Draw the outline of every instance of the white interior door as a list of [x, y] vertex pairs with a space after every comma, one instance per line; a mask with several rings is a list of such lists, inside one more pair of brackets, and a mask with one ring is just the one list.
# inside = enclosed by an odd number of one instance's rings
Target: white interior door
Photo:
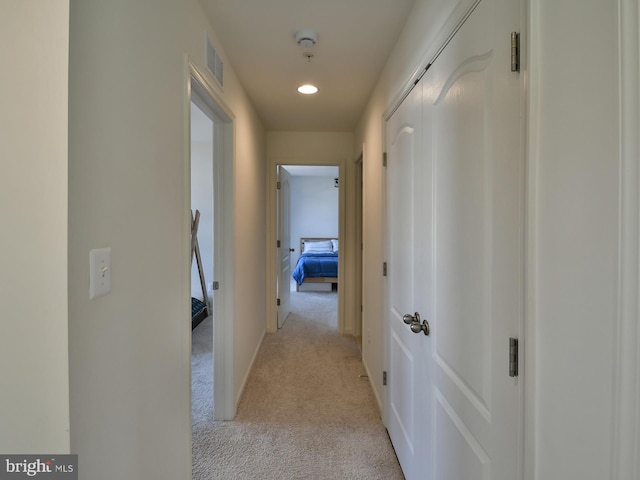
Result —
[[[510, 33], [519, 29], [520, 3], [507, 0], [482, 0], [418, 84], [421, 89], [422, 153], [416, 154], [422, 167], [393, 186], [394, 166], [412, 156], [393, 147], [394, 134], [417, 131], [410, 120], [394, 120], [398, 112], [388, 121], [389, 177], [389, 214], [414, 218], [413, 245], [401, 239], [411, 231], [409, 218], [401, 223], [390, 218], [390, 325], [389, 354], [390, 381], [388, 427], [407, 479], [458, 480], [513, 480], [521, 477], [522, 386], [518, 378], [509, 377], [509, 339], [521, 337], [523, 301], [523, 191], [524, 177], [519, 74], [510, 70]], [[416, 335], [424, 345], [412, 347], [410, 336], [402, 333], [397, 317], [402, 311], [416, 309], [430, 322], [431, 336]], [[396, 405], [411, 413], [393, 424]], [[415, 224], [421, 221], [429, 223], [422, 236], [415, 234]], [[428, 182], [417, 191], [411, 181], [418, 177]], [[424, 444], [427, 451], [419, 459], [413, 451]], [[409, 208], [391, 214], [413, 200], [413, 214]], [[415, 432], [429, 431], [427, 439]], [[414, 200], [393, 198], [410, 195]], [[411, 417], [418, 422], [408, 427]], [[396, 438], [414, 439], [403, 443]], [[395, 298], [403, 298], [402, 308]], [[425, 271], [430, 278], [420, 278]]]
[[388, 355], [389, 362], [386, 419], [386, 424], [400, 463], [407, 479], [424, 479], [431, 461], [430, 426], [430, 373], [428, 363], [432, 344], [423, 333], [414, 334], [402, 318], [407, 315], [429, 317], [431, 312], [428, 279], [428, 273], [431, 269], [430, 190], [429, 167], [423, 162], [422, 111], [422, 86], [418, 84], [387, 123], [387, 151], [388, 155], [387, 176], [388, 280], [387, 316], [389, 344]]
[[523, 301], [523, 193], [524, 177], [519, 74], [510, 71], [510, 33], [518, 29], [520, 18], [519, 2], [506, 0], [483, 0], [424, 77], [424, 128], [431, 140], [428, 148], [434, 164], [434, 216], [435, 262], [433, 282], [434, 311], [432, 320], [433, 422], [434, 454], [433, 479], [461, 479], [512, 480], [520, 477], [519, 461], [522, 444], [520, 428], [522, 387], [518, 379], [509, 376], [509, 339], [521, 337]]
[[279, 304], [277, 311], [277, 325], [280, 329], [290, 313], [290, 287], [291, 277], [290, 254], [290, 204], [291, 200], [290, 187], [290, 173], [284, 168], [278, 165], [278, 179], [279, 185], [277, 197], [278, 209], [278, 232], [279, 246], [278, 251], [279, 269], [277, 285], [277, 292]]

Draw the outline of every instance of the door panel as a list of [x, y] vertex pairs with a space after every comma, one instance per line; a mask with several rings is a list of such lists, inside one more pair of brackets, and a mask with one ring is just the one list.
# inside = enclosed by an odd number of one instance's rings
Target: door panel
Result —
[[523, 258], [522, 254], [523, 198], [523, 167], [520, 128], [520, 82], [518, 74], [510, 71], [509, 33], [518, 29], [519, 3], [500, 0], [483, 0], [425, 75], [425, 95], [423, 109], [433, 141], [425, 148], [431, 151], [434, 168], [434, 221], [435, 255], [432, 293], [435, 299], [433, 318], [433, 351], [434, 439], [438, 439], [433, 464], [435, 479], [469, 478], [508, 480], [519, 478], [520, 426], [520, 384], [508, 375], [509, 337], [519, 337], [522, 318]]
[[[436, 160], [436, 180], [437, 264], [435, 287], [438, 300], [436, 312], [437, 318], [446, 320], [439, 323], [438, 331], [434, 338], [435, 358], [444, 373], [474, 402], [486, 411], [490, 409], [491, 393], [490, 357], [492, 352], [491, 325], [491, 211], [491, 158], [488, 154], [486, 117], [490, 116], [490, 106], [485, 92], [487, 80], [486, 67], [491, 64], [484, 59], [479, 67], [482, 71], [472, 71], [459, 75], [457, 70], [453, 72], [458, 78], [448, 78], [432, 109], [434, 134], [433, 155]], [[477, 59], [466, 59], [466, 67], [476, 66]]]
[[290, 312], [290, 287], [291, 277], [290, 254], [290, 204], [291, 200], [290, 187], [290, 173], [284, 168], [278, 165], [278, 172], [277, 177], [280, 184], [280, 188], [277, 193], [278, 213], [278, 237], [280, 241], [280, 248], [278, 249], [279, 267], [279, 271], [277, 283], [277, 298], [281, 301], [277, 311], [277, 327], [281, 329]]
[[[521, 337], [523, 296], [523, 195], [524, 177], [519, 74], [510, 71], [510, 32], [518, 30], [521, 3], [507, 0], [482, 0], [387, 124], [387, 185], [389, 265], [388, 304], [390, 377], [387, 420], [389, 431], [407, 479], [458, 480], [513, 480], [521, 477], [522, 384], [508, 375], [509, 337]], [[401, 317], [416, 310], [431, 323], [431, 336], [409, 333]]]
[[[429, 229], [430, 209], [428, 205], [430, 197], [430, 181], [424, 175], [427, 171], [422, 160], [422, 88], [417, 86], [409, 95], [387, 124], [388, 167], [387, 172], [388, 278], [387, 318], [389, 329], [389, 377], [388, 404], [386, 423], [402, 468], [407, 479], [424, 479], [430, 462], [429, 429], [429, 373], [427, 362], [430, 355], [428, 338], [421, 334], [414, 334], [403, 321], [403, 315], [418, 312], [422, 315], [429, 315], [428, 298], [422, 294], [429, 285], [424, 271], [415, 268], [416, 264], [429, 265], [430, 251]], [[427, 209], [423, 202], [416, 203], [417, 199], [427, 201]]]
[[415, 363], [414, 356], [405, 343], [397, 334], [392, 333], [392, 338], [390, 351], [391, 361], [390, 378], [393, 378], [394, 386], [390, 393], [390, 404], [394, 421], [397, 425], [404, 441], [413, 455], [415, 450], [414, 443], [414, 427], [415, 423], [414, 408], [414, 391]]
[[435, 459], [434, 478], [441, 479], [467, 479], [490, 480], [491, 462], [489, 457], [462, 419], [458, 415], [455, 408], [449, 404], [443, 395], [436, 389], [435, 418], [435, 434], [438, 440], [435, 444]]

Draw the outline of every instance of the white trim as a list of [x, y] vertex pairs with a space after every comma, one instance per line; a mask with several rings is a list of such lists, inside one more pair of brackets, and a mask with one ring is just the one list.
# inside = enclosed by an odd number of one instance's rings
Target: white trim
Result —
[[538, 264], [538, 195], [538, 153], [540, 118], [539, 100], [541, 94], [539, 90], [540, 82], [539, 76], [540, 70], [531, 68], [532, 65], [540, 65], [541, 38], [540, 15], [537, 9], [539, 3], [535, 1], [526, 1], [526, 18], [523, 23], [526, 27], [526, 45], [520, 45], [525, 53], [522, 72], [525, 76], [526, 113], [525, 117], [526, 127], [525, 147], [527, 156], [525, 160], [526, 175], [525, 210], [525, 236], [526, 240], [525, 251], [525, 341], [523, 345], [524, 369], [524, 438], [523, 479], [528, 480], [536, 480], [536, 440], [537, 436], [536, 423], [537, 416], [536, 405], [536, 367], [537, 351], [536, 320]]
[[354, 209], [354, 257], [353, 255], [354, 274], [353, 285], [354, 289], [353, 316], [354, 320], [353, 325], [353, 335], [362, 339], [363, 333], [363, 278], [363, 207], [364, 203], [363, 196], [363, 179], [364, 175], [363, 154], [362, 148], [360, 154], [355, 157], [353, 162], [354, 166], [354, 183], [352, 184]]
[[620, 139], [620, 226], [618, 310], [614, 367], [613, 375], [614, 399], [612, 420], [613, 434], [611, 449], [611, 480], [637, 479], [640, 475], [640, 331], [639, 325], [640, 273], [640, 84], [639, 8], [637, 0], [618, 0], [619, 13]]
[[[198, 98], [196, 102], [200, 107], [204, 103], [214, 122], [214, 157], [220, 159], [214, 162], [214, 236], [214, 280], [220, 282], [220, 289], [214, 292], [213, 310], [214, 322], [214, 363], [214, 420], [230, 420], [234, 418], [238, 404], [234, 396], [234, 324], [233, 287], [234, 283], [233, 246], [233, 162], [235, 135], [233, 115], [223, 102], [212, 83], [187, 56], [187, 95], [185, 107], [189, 113], [192, 99]], [[188, 220], [185, 234], [189, 236], [191, 219], [190, 202], [190, 151], [187, 158], [187, 180], [185, 206], [185, 216]], [[190, 150], [190, 115], [186, 115], [187, 133], [185, 138], [186, 148]], [[189, 250], [186, 263], [190, 272], [191, 254]], [[190, 280], [186, 280], [187, 288]]]
[[[350, 308], [347, 310], [347, 303], [345, 294], [347, 287], [347, 264], [346, 259], [352, 254], [353, 250], [352, 246], [353, 240], [347, 235], [346, 222], [348, 209], [346, 192], [352, 188], [352, 180], [347, 178], [347, 165], [348, 159], [342, 159], [339, 164], [339, 185], [343, 188], [339, 188], [339, 194], [338, 217], [339, 228], [338, 233], [343, 251], [343, 254], [338, 256], [338, 332], [345, 335], [354, 335], [354, 319], [352, 315], [346, 316], [345, 311], [354, 311]], [[353, 290], [354, 278], [349, 278], [349, 289]], [[352, 297], [349, 301], [349, 307], [353, 304], [354, 300]], [[353, 273], [353, 269], [349, 269], [348, 271]]]
[[[391, 394], [389, 386], [391, 330], [388, 316], [390, 288], [388, 280], [388, 276], [382, 275], [382, 320], [383, 372], [387, 372], [387, 383], [382, 385], [382, 419], [383, 423], [387, 429], [389, 428], [391, 412], [390, 407], [390, 402]], [[378, 265], [381, 271], [380, 274], [383, 273], [384, 266], [390, 257], [390, 234], [388, 210], [388, 163], [385, 164], [382, 168], [380, 191], [382, 210], [381, 215], [382, 235], [383, 239], [382, 252], [382, 260], [383, 264]], [[382, 125], [382, 149], [383, 155], [387, 155], [387, 161], [388, 162], [388, 148], [387, 139], [389, 118], [384, 113], [381, 119]]]
[[263, 332], [263, 334], [255, 350], [251, 360], [248, 368], [242, 382], [235, 399], [236, 405], [238, 405], [243, 396], [247, 386], [249, 378], [253, 370], [260, 350], [264, 341], [267, 332]]
[[534, 373], [527, 370], [526, 352], [529, 343], [533, 343], [534, 335], [533, 322], [529, 322], [529, 288], [529, 245], [531, 228], [529, 207], [530, 203], [530, 174], [535, 176], [535, 172], [530, 169], [529, 154], [529, 83], [530, 66], [528, 54], [529, 48], [529, 21], [528, 0], [520, 0], [521, 12], [519, 25], [520, 71], [520, 109], [522, 117], [521, 126], [521, 139], [520, 143], [523, 169], [521, 179], [522, 190], [520, 200], [522, 202], [520, 211], [523, 216], [523, 231], [521, 237], [522, 288], [521, 292], [522, 306], [521, 322], [518, 329], [521, 335], [518, 346], [518, 357], [525, 360], [522, 370], [522, 386], [520, 390], [519, 409], [520, 407], [518, 439], [518, 478], [524, 480], [526, 476], [527, 460], [527, 435], [529, 426], [527, 414], [530, 400], [527, 390], [530, 382], [535, 380]]
[[[191, 327], [192, 323], [191, 308], [191, 242], [190, 235], [192, 223], [192, 218], [190, 209], [191, 203], [191, 144], [190, 140], [191, 122], [191, 82], [189, 57], [185, 53], [183, 68], [184, 89], [183, 106], [183, 161], [182, 180], [183, 202], [182, 206], [183, 212], [182, 229], [183, 234], [182, 257], [182, 273], [181, 277], [183, 308], [185, 316], [183, 320], [183, 327], [181, 331], [183, 335], [181, 339], [184, 345], [184, 350], [188, 356], [187, 363], [189, 367], [188, 376], [189, 380], [188, 403], [188, 416], [192, 419], [192, 390], [191, 386], [192, 380], [191, 360], [192, 354], [192, 342]], [[190, 450], [192, 447], [192, 425], [188, 425], [188, 442]], [[190, 472], [193, 467], [189, 461]]]

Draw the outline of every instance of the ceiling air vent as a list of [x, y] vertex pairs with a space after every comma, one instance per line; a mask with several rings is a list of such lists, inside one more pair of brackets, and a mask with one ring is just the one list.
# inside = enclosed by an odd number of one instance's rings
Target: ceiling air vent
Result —
[[207, 66], [210, 71], [213, 75], [221, 87], [223, 86], [223, 62], [221, 58], [216, 50], [213, 46], [209, 38], [207, 36], [206, 46], [206, 50]]

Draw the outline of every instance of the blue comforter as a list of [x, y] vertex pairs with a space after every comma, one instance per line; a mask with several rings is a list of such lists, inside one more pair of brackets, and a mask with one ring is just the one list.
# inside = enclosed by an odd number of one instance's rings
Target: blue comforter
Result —
[[303, 253], [299, 258], [296, 266], [292, 274], [298, 285], [302, 284], [305, 278], [330, 277], [338, 277], [338, 253]]

